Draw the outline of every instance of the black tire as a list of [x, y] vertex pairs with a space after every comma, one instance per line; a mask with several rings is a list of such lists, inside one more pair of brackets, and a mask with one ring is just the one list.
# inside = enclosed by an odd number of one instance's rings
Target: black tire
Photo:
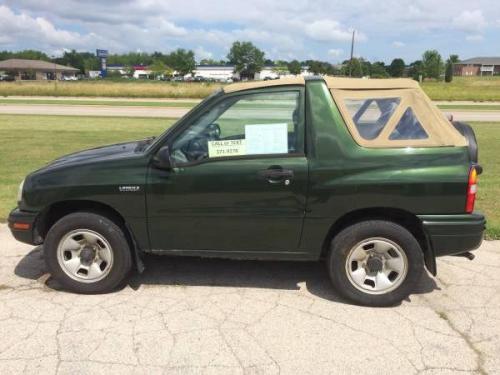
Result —
[[[371, 220], [354, 224], [344, 229], [333, 238], [327, 260], [327, 266], [332, 283], [338, 292], [347, 299], [357, 304], [376, 307], [391, 306], [400, 302], [410, 294], [421, 278], [424, 268], [423, 252], [417, 240], [407, 229], [393, 222], [380, 220]], [[350, 251], [364, 240], [378, 238], [386, 239], [399, 246], [406, 256], [407, 261], [406, 276], [396, 288], [383, 294], [371, 294], [356, 287], [349, 277], [346, 268]]]
[[[123, 230], [117, 224], [105, 217], [94, 213], [84, 212], [77, 212], [65, 216], [56, 222], [51, 228], [46, 236], [43, 248], [45, 261], [52, 277], [56, 280], [66, 289], [73, 292], [86, 294], [103, 293], [114, 291], [123, 282], [130, 272], [132, 265], [132, 258], [129, 244]], [[79, 229], [83, 229], [95, 232], [107, 240], [111, 248], [113, 256], [113, 261], [109, 272], [103, 279], [93, 282], [87, 283], [76, 280], [67, 275], [58, 262], [57, 250], [60, 242], [66, 234]]]

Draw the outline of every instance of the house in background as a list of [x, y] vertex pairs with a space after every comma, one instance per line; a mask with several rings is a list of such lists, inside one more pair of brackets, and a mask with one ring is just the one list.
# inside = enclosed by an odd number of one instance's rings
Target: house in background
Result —
[[153, 72], [147, 68], [149, 67], [142, 65], [135, 65], [132, 67], [133, 71], [133, 78], [138, 79], [149, 79], [152, 73]]
[[107, 71], [112, 74], [114, 73], [118, 74], [122, 76], [126, 76], [128, 73], [127, 69], [124, 65], [120, 64], [108, 64], [107, 67]]
[[454, 75], [459, 76], [485, 76], [500, 75], [500, 57], [476, 57], [474, 58], [466, 59], [454, 64]]
[[0, 71], [6, 72], [17, 80], [52, 80], [56, 79], [60, 80], [67, 79], [76, 79], [76, 75], [80, 70], [69, 66], [60, 65], [50, 62], [39, 60], [15, 59], [7, 59], [9, 60], [0, 61]]

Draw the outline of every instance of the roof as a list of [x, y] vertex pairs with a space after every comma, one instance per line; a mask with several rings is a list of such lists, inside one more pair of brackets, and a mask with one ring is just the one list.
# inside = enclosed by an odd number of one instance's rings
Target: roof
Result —
[[7, 59], [9, 60], [0, 61], [0, 69], [7, 70], [20, 70], [29, 69], [33, 70], [54, 71], [69, 71], [76, 72], [80, 70], [69, 66], [65, 66], [45, 61], [39, 60], [15, 59]]
[[[419, 87], [418, 83], [411, 79], [402, 78], [392, 79], [373, 79], [336, 77], [326, 76], [324, 79], [329, 89], [369, 90], [382, 89], [394, 89], [417, 88]], [[305, 85], [305, 79], [301, 75], [296, 77], [286, 78], [281, 78], [276, 80], [244, 82], [231, 84], [224, 87], [224, 92], [228, 93], [233, 92], [266, 87], [288, 85]]]
[[211, 64], [199, 64], [201, 65], [196, 65], [196, 68], [233, 68], [234, 70], [234, 65], [229, 65]]
[[463, 65], [500, 65], [500, 57], [475, 57], [470, 59], [462, 60], [456, 64]]
[[282, 78], [274, 80], [262, 81], [256, 81], [237, 83], [231, 84], [224, 87], [224, 92], [229, 93], [233, 92], [266, 87], [288, 85], [305, 85], [305, 79], [301, 76], [297, 76], [299, 77]]
[[390, 79], [376, 79], [354, 78], [325, 77], [325, 81], [329, 89], [349, 89], [354, 90], [358, 89], [362, 90], [379, 89], [395, 89], [414, 88], [418, 88], [419, 86], [417, 82], [411, 79], [402, 78]]
[[235, 67], [233, 66], [235, 65], [197, 65], [195, 68], [195, 70], [228, 70], [233, 71]]

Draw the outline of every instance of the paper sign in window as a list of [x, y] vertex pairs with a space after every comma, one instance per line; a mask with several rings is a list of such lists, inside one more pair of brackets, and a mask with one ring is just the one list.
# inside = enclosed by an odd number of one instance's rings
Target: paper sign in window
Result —
[[279, 123], [275, 124], [259, 124], [245, 125], [246, 153], [248, 155], [263, 154], [284, 154], [288, 153], [288, 127], [286, 123]]
[[232, 156], [238, 156], [246, 154], [245, 149], [245, 140], [241, 139], [239, 140], [228, 140], [208, 141], [208, 147], [209, 157], [212, 158]]

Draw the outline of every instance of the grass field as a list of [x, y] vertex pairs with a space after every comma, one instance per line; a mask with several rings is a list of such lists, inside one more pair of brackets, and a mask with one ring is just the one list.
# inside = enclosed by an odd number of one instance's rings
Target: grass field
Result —
[[158, 135], [172, 124], [175, 120], [131, 118], [117, 118], [46, 116], [0, 115], [0, 220], [5, 221], [9, 211], [14, 207], [18, 186], [23, 177], [29, 172], [41, 167], [47, 162], [61, 155], [95, 146], [129, 140], [141, 139], [153, 135]]
[[440, 107], [438, 108], [445, 110], [456, 110], [477, 111], [500, 111], [500, 105], [485, 105], [483, 104], [479, 105], [469, 104], [471, 105], [465, 104], [455, 104], [457, 105], [450, 104], [452, 105], [446, 104], [441, 104], [437, 106]]
[[439, 82], [423, 82], [422, 87], [432, 100], [445, 100], [456, 101], [460, 100], [469, 101], [500, 101], [500, 77], [496, 77], [455, 77], [451, 83]]
[[[18, 82], [0, 82], [0, 96], [56, 96], [65, 97], [69, 96], [82, 97], [106, 97], [141, 98], [204, 98], [222, 84], [193, 83], [181, 83], [154, 81], [130, 81], [122, 82], [102, 81], [54, 82], [36, 82], [32, 81]], [[421, 85], [428, 95], [434, 100], [500, 101], [500, 77], [455, 77], [452, 83], [438, 82], [425, 82]]]
[[[139, 99], [129, 99], [125, 100], [115, 99], [91, 99], [82, 97], [81, 99], [66, 99], [48, 98], [44, 99], [16, 98], [0, 98], [0, 105], [16, 104], [23, 105], [66, 105], [103, 106], [121, 106], [126, 107], [130, 106], [135, 107], [168, 107], [191, 108], [200, 102], [198, 101], [180, 100], [164, 101], [166, 100], [158, 101]], [[461, 104], [439, 104], [438, 108], [445, 110], [488, 111], [500, 111], [500, 104]]]
[[45, 96], [66, 97], [70, 96], [75, 97], [112, 97], [135, 98], [204, 98], [222, 85], [219, 84], [197, 83], [184, 83], [153, 81], [125, 81], [121, 82], [101, 81], [78, 81], [74, 82], [34, 81], [25, 81], [23, 82], [0, 82], [0, 96]]
[[[9, 211], [14, 207], [18, 185], [25, 175], [57, 157], [74, 151], [115, 142], [139, 139], [153, 135], [158, 135], [172, 124], [174, 120], [143, 118], [116, 118], [12, 115], [0, 115], [0, 186], [0, 221], [5, 221]], [[500, 169], [498, 159], [500, 147], [500, 123], [474, 123], [480, 151], [480, 162], [484, 169], [484, 173], [480, 178], [477, 208], [487, 213], [488, 223], [487, 237], [500, 239]]]

